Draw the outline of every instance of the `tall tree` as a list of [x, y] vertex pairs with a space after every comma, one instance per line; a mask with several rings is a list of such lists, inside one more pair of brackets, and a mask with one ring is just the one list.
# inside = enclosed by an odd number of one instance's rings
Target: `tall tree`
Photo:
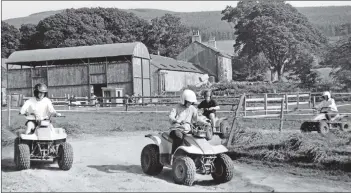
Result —
[[20, 44], [19, 49], [22, 50], [29, 50], [38, 48], [38, 42], [36, 34], [36, 25], [32, 24], [22, 24], [19, 30], [21, 34]]
[[3, 58], [7, 58], [12, 53], [19, 48], [21, 35], [18, 29], [13, 26], [8, 24], [8, 23], [2, 21], [1, 30], [1, 57]]
[[281, 80], [287, 67], [294, 65], [299, 57], [300, 51], [305, 49], [316, 54], [321, 54], [323, 49], [327, 43], [327, 39], [315, 28], [309, 22], [307, 18], [298, 12], [295, 8], [281, 0], [269, 0], [265, 1], [240, 1], [235, 8], [228, 6], [222, 12], [223, 16], [222, 19], [235, 24], [235, 35], [237, 35], [235, 50], [239, 52], [239, 56], [247, 56], [251, 58], [256, 56], [262, 52], [269, 63], [272, 74], [277, 74], [279, 80]]
[[349, 89], [351, 88], [351, 54], [350, 56], [351, 50], [351, 37], [350, 35], [345, 37], [339, 41], [332, 47], [330, 49], [327, 55], [324, 63], [333, 67], [333, 75], [341, 84], [344, 88]]
[[179, 17], [174, 16], [170, 14], [166, 14], [159, 18], [152, 19], [148, 29], [146, 38], [145, 43], [149, 49], [149, 53], [157, 54], [159, 50], [161, 55], [169, 57], [174, 57], [180, 53], [188, 44], [189, 46], [191, 36], [190, 35], [190, 29], [184, 26], [181, 22]]

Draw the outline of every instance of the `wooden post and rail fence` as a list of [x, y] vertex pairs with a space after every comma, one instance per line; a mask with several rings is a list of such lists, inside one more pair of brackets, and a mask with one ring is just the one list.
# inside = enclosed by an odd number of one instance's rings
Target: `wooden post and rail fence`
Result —
[[[297, 110], [302, 111], [311, 111], [318, 101], [320, 93], [304, 93], [275, 93], [253, 94], [237, 96], [215, 96], [214, 99], [217, 100], [220, 106], [232, 106], [232, 111], [234, 111], [234, 118], [229, 139], [233, 139], [234, 129], [238, 119], [256, 119], [275, 120], [280, 121], [279, 127], [279, 131], [282, 131], [284, 121], [291, 121], [304, 120], [302, 119], [287, 119], [284, 117], [290, 115], [301, 116], [314, 115], [312, 114], [289, 114], [289, 112], [293, 112]], [[134, 97], [138, 99], [144, 98], [140, 104], [138, 101], [130, 102], [131, 98], [129, 97], [97, 97], [94, 99], [88, 99], [88, 97], [76, 97], [72, 100], [68, 95], [65, 97], [50, 97], [54, 105], [68, 106], [69, 110], [73, 106], [87, 106], [101, 108], [97, 106], [102, 106], [102, 108], [113, 105], [125, 107], [125, 111], [128, 111], [128, 106], [141, 106], [141, 107], [149, 105], [171, 105], [178, 104], [179, 96], [154, 96]], [[351, 101], [351, 93], [332, 93], [333, 97], [337, 101], [344, 100]], [[7, 95], [8, 126], [10, 126], [10, 114], [12, 103], [14, 103], [12, 95]], [[123, 102], [103, 102], [111, 99], [119, 99]], [[92, 104], [88, 101], [97, 100], [104, 101], [101, 103], [96, 103]], [[16, 98], [23, 100], [22, 103], [30, 97], [26, 97], [20, 96]], [[340, 106], [350, 106], [351, 110], [351, 104], [344, 104]], [[351, 112], [346, 113], [340, 113], [343, 114], [351, 114]], [[228, 146], [231, 145], [228, 140]], [[235, 105], [237, 109], [233, 109]], [[270, 112], [278, 112], [273, 114]], [[72, 104], [78, 101], [79, 103]], [[300, 108], [302, 107], [308, 107], [306, 108]], [[252, 115], [248, 115], [249, 112]], [[256, 113], [262, 113], [260, 114], [254, 114]]]

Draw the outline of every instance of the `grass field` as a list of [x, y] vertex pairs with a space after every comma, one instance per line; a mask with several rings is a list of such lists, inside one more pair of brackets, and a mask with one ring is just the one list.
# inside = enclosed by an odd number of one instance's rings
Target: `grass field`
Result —
[[[283, 132], [277, 132], [279, 127], [279, 120], [265, 120], [239, 119], [237, 130], [239, 129], [235, 136], [234, 147], [230, 149], [234, 156], [243, 157], [275, 162], [298, 163], [307, 166], [320, 166], [330, 168], [336, 167], [346, 171], [351, 171], [351, 132], [347, 133], [342, 133], [338, 131], [330, 132], [326, 137], [316, 133], [303, 134], [299, 132], [300, 125], [304, 121], [288, 121], [284, 122]], [[70, 137], [82, 137], [85, 135], [102, 136], [106, 136], [120, 132], [135, 131], [148, 131], [152, 132], [161, 131], [167, 131], [169, 127], [168, 117], [168, 113], [158, 112], [133, 113], [115, 112], [104, 112], [115, 108], [98, 109], [100, 110], [93, 109], [89, 112], [61, 112], [67, 117], [57, 118], [53, 118], [53, 123], [55, 127], [61, 127], [65, 128]], [[7, 128], [7, 112], [2, 110], [2, 145], [11, 145], [15, 136], [15, 131], [19, 129], [24, 129], [25, 118], [19, 115], [17, 111], [11, 111], [11, 127]], [[233, 113], [223, 113], [219, 112], [218, 117], [227, 116], [231, 125], [233, 118]], [[340, 112], [351, 112], [351, 106], [339, 107]], [[307, 119], [313, 117], [299, 116], [288, 116], [296, 119], [301, 118]], [[163, 107], [162, 110], [169, 111], [169, 108]], [[83, 110], [87, 108], [74, 108], [78, 110]], [[133, 110], [141, 110], [140, 107]]]

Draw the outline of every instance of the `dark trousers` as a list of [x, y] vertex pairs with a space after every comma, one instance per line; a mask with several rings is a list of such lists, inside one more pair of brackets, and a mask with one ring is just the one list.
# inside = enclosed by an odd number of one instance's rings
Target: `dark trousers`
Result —
[[170, 139], [171, 137], [173, 141], [172, 146], [172, 155], [176, 149], [180, 146], [182, 145], [183, 141], [184, 134], [181, 131], [177, 130], [172, 130], [170, 133]]

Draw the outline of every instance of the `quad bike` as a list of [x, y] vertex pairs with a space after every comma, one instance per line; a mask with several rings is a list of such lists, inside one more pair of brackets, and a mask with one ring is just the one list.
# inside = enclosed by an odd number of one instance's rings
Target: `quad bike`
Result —
[[31, 160], [44, 160], [53, 159], [54, 162], [57, 161], [60, 169], [64, 170], [68, 170], [72, 167], [73, 161], [73, 149], [71, 145], [66, 142], [67, 135], [64, 128], [54, 128], [51, 122], [51, 116], [49, 117], [36, 119], [37, 125], [35, 129], [31, 131], [28, 135], [18, 132], [18, 136], [15, 140], [14, 145], [14, 161], [17, 169], [22, 170], [30, 168]]
[[192, 129], [191, 133], [185, 134], [183, 140], [183, 144], [176, 149], [173, 155], [171, 154], [172, 150], [172, 140], [169, 135], [169, 132], [165, 132], [154, 135], [150, 134], [144, 136], [153, 140], [154, 144], [149, 144], [144, 147], [141, 153], [141, 165], [143, 172], [149, 175], [155, 176], [161, 173], [163, 167], [172, 168], [173, 181], [177, 184], [182, 184], [191, 186], [195, 180], [195, 174], [209, 175], [210, 174], [217, 183], [224, 183], [230, 181], [233, 177], [233, 170], [234, 166], [233, 162], [229, 156], [225, 154], [228, 150], [224, 145], [211, 145], [206, 139], [206, 131], [198, 126], [192, 125]]
[[350, 123], [345, 120], [345, 118], [349, 116], [337, 114], [331, 118], [330, 122], [326, 117], [325, 113], [322, 113], [325, 108], [321, 108], [318, 115], [313, 118], [313, 120], [304, 122], [301, 126], [300, 128], [301, 132], [307, 132], [316, 131], [319, 133], [324, 134], [328, 133], [330, 129], [338, 129], [342, 131], [350, 131]]
[[[219, 136], [222, 139], [228, 138], [230, 133], [230, 126], [227, 120], [227, 117], [220, 117], [222, 118], [215, 117], [215, 121], [214, 126], [211, 134], [211, 130], [209, 130], [209, 133], [207, 138], [205, 139], [210, 140], [211, 140], [213, 135], [215, 134]], [[203, 111], [199, 110], [198, 114], [198, 118], [201, 119], [201, 122], [207, 122], [211, 127], [211, 120], [206, 117], [207, 116], [202, 115], [203, 113]]]

